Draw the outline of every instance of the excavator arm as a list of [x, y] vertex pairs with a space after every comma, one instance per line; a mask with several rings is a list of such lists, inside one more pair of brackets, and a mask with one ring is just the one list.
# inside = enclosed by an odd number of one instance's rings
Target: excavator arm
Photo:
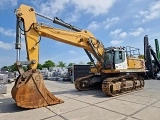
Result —
[[[26, 44], [27, 56], [28, 60], [32, 63], [30, 67], [33, 69], [36, 69], [37, 67], [39, 55], [39, 45], [38, 43], [40, 42], [39, 37], [42, 36], [48, 38], [52, 38], [50, 39], [54, 40], [68, 44], [79, 47], [84, 49], [90, 53], [101, 63], [103, 62], [103, 58], [102, 58], [104, 51], [104, 47], [100, 41], [96, 39], [96, 38], [93, 34], [86, 30], [81, 30], [71, 26], [72, 25], [68, 24], [71, 30], [65, 30], [56, 28], [39, 23], [36, 20], [36, 15], [42, 16], [44, 16], [40, 14], [35, 12], [33, 8], [25, 5], [21, 5], [19, 9], [16, 10], [16, 13], [18, 21], [18, 25], [17, 29], [22, 29], [19, 24], [20, 24], [20, 20], [21, 21], [23, 21], [24, 29]], [[59, 19], [55, 17], [52, 21], [62, 26], [67, 27], [67, 23], [66, 23]], [[20, 45], [18, 39], [16, 45]]]
[[[20, 8], [16, 9], [15, 13], [17, 18], [16, 35], [16, 42], [15, 47], [17, 50], [17, 60], [16, 64], [20, 75], [18, 77], [16, 80], [15, 84], [12, 89], [12, 96], [13, 98], [16, 102], [18, 106], [26, 108], [35, 108], [49, 105], [58, 104], [63, 102], [62, 100], [57, 98], [48, 91], [44, 85], [43, 77], [39, 71], [37, 70], [37, 66], [39, 62], [39, 44], [41, 40], [41, 36], [43, 37], [50, 38], [54, 40], [68, 44], [82, 48], [83, 48], [93, 63], [92, 55], [91, 57], [90, 53], [96, 58], [98, 62], [98, 63], [94, 65], [97, 70], [97, 72], [100, 72], [103, 61], [104, 47], [100, 41], [95, 38], [93, 34], [86, 30], [82, 30], [75, 27], [57, 18], [52, 19], [35, 12], [35, 11], [32, 7], [24, 5], [21, 5]], [[37, 15], [48, 19], [53, 21], [53, 22], [70, 29], [72, 30], [65, 30], [56, 28], [40, 23], [37, 22], [36, 17]], [[21, 38], [21, 36], [22, 32], [23, 32], [25, 39], [27, 55], [27, 60], [29, 61], [20, 61]], [[29, 70], [25, 72], [22, 68], [22, 65], [27, 65], [29, 66]]]

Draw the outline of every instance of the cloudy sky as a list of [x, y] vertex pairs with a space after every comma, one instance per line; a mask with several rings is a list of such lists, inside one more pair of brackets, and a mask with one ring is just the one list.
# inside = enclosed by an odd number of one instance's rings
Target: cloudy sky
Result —
[[[15, 39], [16, 17], [13, 11], [21, 5], [19, 4], [25, 4], [33, 7], [38, 12], [46, 16], [52, 17], [58, 17], [69, 23], [82, 29], [86, 29], [93, 33], [97, 38], [103, 42], [104, 46], [130, 46], [137, 47], [141, 49], [141, 54], [143, 54], [143, 39], [145, 35], [148, 35], [150, 44], [154, 47], [154, 38], [160, 39], [160, 27], [159, 23], [160, 19], [160, 0], [124, 0], [31, 0], [30, 2], [27, 0], [0, 0], [0, 62], [0, 67], [11, 65], [16, 61], [16, 50], [14, 49]], [[40, 45], [40, 63], [43, 64], [47, 60], [51, 60], [57, 64], [60, 60], [67, 64], [71, 62], [78, 63], [82, 62], [87, 63], [89, 60], [83, 49], [51, 40], [52, 39], [42, 38]], [[22, 40], [21, 60], [26, 61], [26, 56], [25, 45]], [[49, 21], [39, 18], [38, 19], [39, 22], [51, 23], [53, 27], [55, 25]]]

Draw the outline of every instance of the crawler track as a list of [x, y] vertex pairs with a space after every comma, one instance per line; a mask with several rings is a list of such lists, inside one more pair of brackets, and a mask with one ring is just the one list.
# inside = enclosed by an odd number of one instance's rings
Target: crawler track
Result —
[[[102, 84], [102, 91], [108, 96], [113, 96], [111, 97], [123, 94], [130, 92], [133, 92], [134, 91], [143, 89], [144, 85], [144, 80], [141, 76], [131, 75], [122, 75], [124, 76], [115, 77], [111, 77], [104, 79], [103, 83]], [[75, 84], [75, 88], [80, 91], [89, 90], [89, 89], [93, 89], [97, 86], [93, 86], [93, 81], [92, 81], [95, 76], [96, 75], [90, 75], [76, 79]]]
[[91, 82], [92, 77], [94, 77], [94, 75], [88, 75], [88, 76], [77, 78], [75, 81], [75, 88], [80, 91], [88, 90], [91, 89], [90, 80]]
[[139, 76], [137, 77], [134, 75], [123, 75], [125, 76], [116, 77], [108, 78], [103, 81], [102, 87], [102, 91], [108, 96], [115, 96], [126, 93], [136, 91], [134, 90], [139, 90], [143, 89], [144, 85], [144, 80], [143, 78]]

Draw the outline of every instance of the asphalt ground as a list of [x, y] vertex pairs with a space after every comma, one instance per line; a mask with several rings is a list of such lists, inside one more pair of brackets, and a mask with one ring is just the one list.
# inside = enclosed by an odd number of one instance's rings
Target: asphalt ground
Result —
[[78, 91], [74, 88], [74, 84], [70, 82], [66, 82], [54, 81], [45, 80], [45, 84], [49, 91], [59, 98], [65, 101], [63, 104], [59, 104], [51, 106], [44, 107], [36, 109], [28, 109], [30, 110], [20, 108], [16, 106], [15, 101], [11, 97], [10, 93], [13, 83], [7, 85], [7, 94], [0, 95], [0, 120], [160, 120], [160, 80], [145, 80], [145, 86], [143, 90], [137, 91], [114, 97], [109, 97], [105, 96], [103, 92], [100, 90]]

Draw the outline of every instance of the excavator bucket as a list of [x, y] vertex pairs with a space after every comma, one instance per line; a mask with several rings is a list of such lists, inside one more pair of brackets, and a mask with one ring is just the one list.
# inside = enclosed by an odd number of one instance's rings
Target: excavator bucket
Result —
[[37, 70], [29, 70], [20, 75], [19, 75], [15, 82], [15, 84], [12, 89], [12, 92], [11, 90], [12, 97], [15, 101], [17, 105], [18, 106], [24, 108], [33, 108], [46, 107], [44, 106], [59, 104], [65, 102], [62, 100], [57, 98], [47, 90], [44, 84], [44, 82], [42, 74]]

